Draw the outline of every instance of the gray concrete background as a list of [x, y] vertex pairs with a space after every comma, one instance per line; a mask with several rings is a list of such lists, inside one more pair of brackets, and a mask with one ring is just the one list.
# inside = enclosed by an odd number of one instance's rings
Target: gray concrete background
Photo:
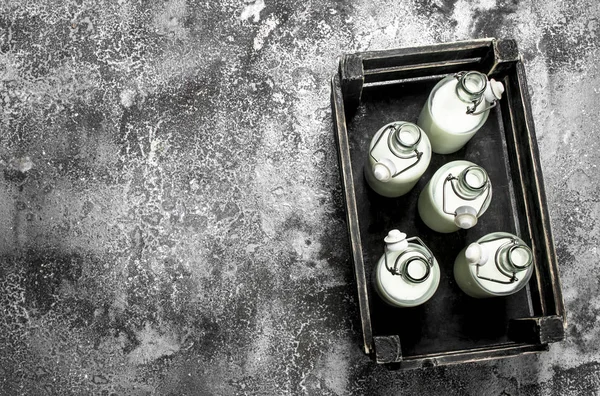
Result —
[[[599, 296], [600, 181], [598, 140], [600, 3], [595, 0], [539, 1], [357, 1], [225, 0], [220, 2], [181, 0], [7, 0], [0, 2], [0, 235], [0, 394], [199, 395], [363, 395], [531, 395], [583, 395], [600, 393]], [[568, 316], [567, 339], [543, 354], [500, 361], [406, 372], [390, 372], [373, 364], [362, 352], [329, 102], [329, 81], [340, 53], [451, 41], [484, 37], [517, 38], [526, 65]]]

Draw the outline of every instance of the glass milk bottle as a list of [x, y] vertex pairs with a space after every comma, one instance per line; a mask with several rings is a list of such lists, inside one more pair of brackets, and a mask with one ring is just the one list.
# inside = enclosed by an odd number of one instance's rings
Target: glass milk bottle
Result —
[[496, 232], [484, 236], [461, 251], [455, 260], [454, 269], [454, 277], [459, 287], [469, 296], [477, 298], [484, 298], [510, 295], [522, 289], [529, 281], [533, 272], [533, 254], [530, 248], [517, 236], [504, 232]]
[[492, 196], [492, 186], [487, 173], [483, 168], [471, 162], [463, 160], [458, 160], [446, 164], [439, 168], [421, 192], [418, 202], [418, 211], [421, 218], [428, 227], [437, 232], [448, 233], [463, 229], [467, 229], [476, 225], [479, 217], [487, 210]]
[[427, 101], [421, 112], [417, 123], [429, 137], [433, 152], [439, 154], [447, 154], [455, 152], [462, 148], [482, 126], [488, 118], [490, 109], [497, 105], [504, 91], [504, 87], [502, 83], [492, 79], [488, 81], [486, 75], [475, 71], [469, 71], [450, 75], [438, 82], [431, 92]]
[[384, 126], [375, 134], [370, 143], [368, 162], [365, 166], [365, 177], [370, 187], [380, 195], [388, 197], [398, 197], [405, 194], [411, 190], [428, 167], [431, 157], [431, 147], [428, 138], [418, 126], [408, 122], [399, 121], [390, 123]]
[[375, 269], [375, 281], [376, 289], [381, 298], [389, 304], [398, 307], [413, 307], [424, 303], [431, 298], [437, 289], [440, 278], [440, 271], [438, 263], [429, 249], [418, 237], [406, 238], [406, 234], [395, 229], [390, 231], [384, 240], [384, 253], [379, 260]]

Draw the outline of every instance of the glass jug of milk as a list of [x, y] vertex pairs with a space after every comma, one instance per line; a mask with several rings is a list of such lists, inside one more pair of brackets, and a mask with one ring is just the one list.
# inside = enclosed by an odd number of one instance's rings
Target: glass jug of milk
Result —
[[533, 272], [533, 254], [531, 249], [517, 236], [504, 232], [496, 232], [484, 236], [461, 251], [455, 260], [454, 269], [454, 277], [459, 287], [468, 295], [475, 298], [484, 298], [510, 295], [522, 289], [529, 281]]
[[463, 229], [467, 229], [476, 225], [479, 217], [488, 209], [492, 195], [492, 186], [487, 173], [485, 169], [471, 162], [463, 160], [458, 160], [446, 164], [439, 168], [421, 192], [418, 201], [418, 211], [421, 218], [428, 227], [437, 232], [448, 233]]
[[398, 307], [413, 307], [424, 303], [430, 299], [438, 288], [440, 277], [440, 268], [430, 249], [417, 237], [406, 238], [406, 234], [395, 229], [390, 231], [384, 240], [384, 253], [379, 260], [375, 268], [375, 281], [376, 289], [381, 298], [389, 304]]
[[427, 135], [416, 125], [410, 122], [398, 121], [387, 124], [379, 129], [372, 139], [369, 148], [368, 163], [365, 164], [365, 177], [370, 187], [380, 195], [388, 197], [398, 197], [404, 195], [412, 189], [429, 165], [431, 158], [431, 146]]
[[504, 92], [504, 87], [502, 83], [492, 79], [488, 81], [487, 76], [476, 71], [469, 71], [447, 76], [435, 85], [426, 103], [421, 112], [417, 123], [429, 137], [433, 152], [439, 154], [447, 154], [455, 152], [462, 148], [482, 126], [487, 119], [491, 108], [495, 107]]

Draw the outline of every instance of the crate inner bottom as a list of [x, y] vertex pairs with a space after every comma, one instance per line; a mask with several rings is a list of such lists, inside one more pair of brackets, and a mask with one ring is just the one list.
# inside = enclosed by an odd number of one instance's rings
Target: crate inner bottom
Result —
[[[400, 335], [403, 357], [471, 349], [508, 343], [508, 320], [533, 316], [530, 291], [528, 287], [509, 297], [478, 300], [468, 297], [456, 285], [453, 275], [453, 261], [463, 247], [488, 233], [502, 231], [520, 234], [518, 230], [522, 228], [512, 188], [505, 136], [499, 107], [493, 109], [483, 127], [465, 147], [456, 153], [445, 155], [434, 154], [427, 171], [412, 191], [400, 198], [384, 198], [373, 192], [365, 182], [363, 171], [370, 139], [379, 128], [387, 123], [398, 120], [417, 122], [420, 111], [437, 80], [422, 80], [383, 86], [365, 87], [359, 108], [348, 124], [348, 132], [361, 238], [374, 336]], [[436, 170], [445, 163], [460, 159], [465, 159], [483, 166], [488, 172], [493, 188], [493, 195], [490, 207], [474, 228], [443, 235], [432, 231], [421, 221], [417, 211], [417, 200], [420, 192]], [[396, 227], [410, 236], [419, 236], [433, 252], [440, 266], [441, 278], [437, 292], [428, 302], [418, 307], [405, 309], [395, 308], [384, 303], [376, 293], [372, 279], [375, 264], [383, 252], [383, 239], [388, 231]]]

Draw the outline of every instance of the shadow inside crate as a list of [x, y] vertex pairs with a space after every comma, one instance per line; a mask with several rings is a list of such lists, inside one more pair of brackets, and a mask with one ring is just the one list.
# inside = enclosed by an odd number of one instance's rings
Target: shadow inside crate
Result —
[[[453, 278], [453, 261], [463, 247], [488, 233], [502, 231], [518, 234], [517, 228], [521, 228], [517, 214], [507, 158], [505, 136], [499, 107], [494, 108], [483, 127], [463, 149], [448, 155], [433, 154], [429, 167], [417, 185], [405, 196], [397, 198], [380, 197], [367, 186], [363, 171], [370, 139], [381, 126], [393, 121], [408, 121], [416, 123], [421, 109], [438, 78], [364, 87], [360, 105], [353, 117], [348, 120], [348, 134], [365, 269], [367, 277], [373, 336], [396, 335], [400, 337], [403, 357], [470, 349], [510, 342], [507, 333], [509, 319], [532, 316], [529, 289], [525, 288], [512, 296], [480, 300], [470, 298], [459, 289]], [[474, 228], [447, 234], [433, 232], [421, 221], [417, 211], [417, 199], [424, 186], [439, 167], [448, 162], [464, 158], [485, 167], [493, 186], [493, 197], [489, 208]], [[376, 293], [372, 280], [374, 267], [383, 252], [383, 239], [389, 230], [396, 228], [410, 236], [419, 236], [433, 252], [440, 266], [441, 276], [438, 290], [428, 302], [415, 308], [395, 308], [384, 303]]]

